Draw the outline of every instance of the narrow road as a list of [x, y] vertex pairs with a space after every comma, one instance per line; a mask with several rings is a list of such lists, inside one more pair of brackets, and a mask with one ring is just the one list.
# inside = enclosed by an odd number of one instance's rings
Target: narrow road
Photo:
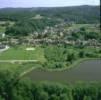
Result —
[[25, 62], [23, 63], [28, 62], [38, 62], [38, 60], [0, 60], [0, 63], [13, 63], [17, 62], [21, 63]]

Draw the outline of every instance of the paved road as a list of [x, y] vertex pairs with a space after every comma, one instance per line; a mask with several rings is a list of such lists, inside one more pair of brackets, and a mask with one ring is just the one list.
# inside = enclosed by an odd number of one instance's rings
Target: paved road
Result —
[[0, 49], [0, 52], [2, 52], [7, 50], [11, 47], [8, 46], [4, 46], [6, 47], [4, 49]]

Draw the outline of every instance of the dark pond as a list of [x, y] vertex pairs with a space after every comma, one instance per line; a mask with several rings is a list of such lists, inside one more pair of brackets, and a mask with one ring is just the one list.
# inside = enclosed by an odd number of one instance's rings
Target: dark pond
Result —
[[51, 72], [40, 69], [36, 69], [32, 71], [26, 75], [24, 76], [26, 76], [33, 80], [34, 81], [56, 81], [65, 82], [69, 82], [84, 81], [101, 81], [101, 60], [88, 60], [90, 61], [85, 61], [80, 64], [74, 68], [73, 68], [69, 70], [62, 71], [58, 72], [60, 71]]

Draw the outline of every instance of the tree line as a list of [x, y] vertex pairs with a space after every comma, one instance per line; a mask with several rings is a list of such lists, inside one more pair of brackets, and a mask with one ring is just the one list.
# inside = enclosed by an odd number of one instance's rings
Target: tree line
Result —
[[[4, 71], [6, 72], [0, 72], [0, 100], [101, 100], [101, 84], [96, 82], [97, 83], [85, 83], [81, 82], [83, 83], [73, 84], [72, 85], [65, 83], [66, 84], [60, 83], [62, 84], [58, 83], [46, 82], [42, 82], [36, 83], [38, 82], [32, 82], [31, 80], [27, 79], [23, 79], [23, 78], [19, 80], [16, 77], [16, 75], [13, 75], [7, 71], [8, 72]], [[14, 80], [17, 79], [16, 81]]]
[[28, 19], [31, 18], [37, 14], [39, 14], [46, 17], [54, 19], [55, 17], [55, 19], [59, 18], [64, 20], [65, 21], [69, 22], [73, 22], [73, 21], [77, 23], [99, 23], [100, 19], [100, 6], [75, 6], [73, 7], [61, 7], [47, 8], [49, 7], [44, 8], [40, 7], [42, 8], [8, 8], [0, 9], [0, 20], [7, 20], [16, 21], [24, 19]]

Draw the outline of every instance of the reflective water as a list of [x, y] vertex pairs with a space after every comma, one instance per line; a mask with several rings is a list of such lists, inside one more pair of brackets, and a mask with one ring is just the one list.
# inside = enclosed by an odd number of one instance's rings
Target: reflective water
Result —
[[26, 75], [24, 75], [28, 77], [32, 80], [37, 81], [44, 81], [44, 80], [48, 81], [46, 80], [50, 81], [54, 81], [69, 82], [84, 81], [101, 81], [101, 60], [88, 60], [90, 61], [85, 61], [80, 64], [72, 69], [71, 70], [59, 71], [51, 72], [40, 69], [36, 69], [32, 71]]

